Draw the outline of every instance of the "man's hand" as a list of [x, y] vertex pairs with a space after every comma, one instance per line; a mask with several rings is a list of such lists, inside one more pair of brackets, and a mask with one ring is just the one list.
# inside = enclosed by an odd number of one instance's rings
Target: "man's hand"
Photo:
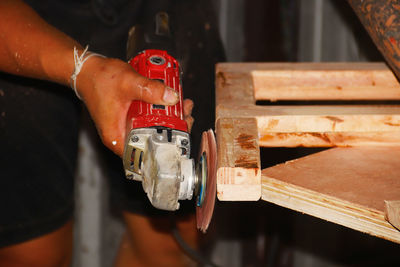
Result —
[[187, 122], [188, 126], [188, 130], [190, 134], [194, 121], [194, 118], [191, 116], [194, 105], [193, 101], [189, 99], [185, 99], [183, 104], [183, 108], [184, 120]]
[[[141, 100], [152, 104], [171, 105], [176, 104], [179, 99], [177, 93], [171, 88], [158, 81], [147, 79], [139, 74], [128, 64], [120, 60], [97, 57], [91, 57], [84, 65], [81, 72], [77, 78], [77, 91], [85, 103], [96, 125], [99, 134], [104, 144], [110, 149], [121, 157], [123, 153], [126, 131], [126, 116], [132, 100]], [[184, 116], [188, 123], [189, 129], [194, 121], [190, 114], [194, 103], [190, 100], [186, 100], [183, 105], [184, 107]]]

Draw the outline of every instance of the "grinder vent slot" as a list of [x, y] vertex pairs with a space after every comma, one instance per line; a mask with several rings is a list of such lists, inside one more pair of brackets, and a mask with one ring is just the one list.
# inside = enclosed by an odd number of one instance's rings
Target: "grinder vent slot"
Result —
[[140, 152], [140, 153], [138, 165], [138, 169], [140, 170], [142, 166], [143, 158], [143, 151]]
[[133, 168], [134, 168], [134, 164], [135, 160], [136, 149], [134, 148], [133, 148], [131, 154], [130, 163], [130, 167]]

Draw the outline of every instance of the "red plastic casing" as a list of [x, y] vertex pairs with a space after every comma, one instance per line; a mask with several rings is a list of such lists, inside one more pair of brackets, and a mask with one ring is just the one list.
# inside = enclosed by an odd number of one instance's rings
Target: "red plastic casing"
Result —
[[[179, 95], [179, 102], [173, 106], [164, 106], [164, 110], [158, 106], [141, 101], [133, 101], [129, 109], [127, 116], [127, 127], [128, 132], [134, 129], [152, 127], [163, 127], [188, 132], [187, 124], [183, 117], [183, 98], [180, 77], [180, 70], [178, 61], [164, 50], [152, 50], [148, 49], [140, 53], [128, 62], [138, 73], [150, 79], [162, 80], [166, 85], [174, 89]], [[153, 64], [150, 59], [153, 57], [160, 57], [164, 59], [164, 64]], [[144, 88], [141, 90], [150, 90], [145, 88]]]

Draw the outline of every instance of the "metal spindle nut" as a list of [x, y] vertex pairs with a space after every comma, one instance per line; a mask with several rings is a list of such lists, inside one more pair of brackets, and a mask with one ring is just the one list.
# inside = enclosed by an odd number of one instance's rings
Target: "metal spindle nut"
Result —
[[183, 146], [187, 146], [188, 144], [188, 140], [186, 139], [182, 139], [181, 142], [182, 147]]

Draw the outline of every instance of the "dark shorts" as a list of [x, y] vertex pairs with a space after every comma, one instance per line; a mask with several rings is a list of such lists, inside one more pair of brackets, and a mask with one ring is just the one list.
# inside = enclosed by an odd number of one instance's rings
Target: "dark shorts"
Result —
[[73, 184], [71, 179], [74, 175], [77, 149], [77, 142], [79, 106], [70, 92], [53, 84], [31, 80], [0, 74], [0, 208], [0, 246], [16, 243], [34, 237], [41, 235], [57, 228], [70, 218], [73, 210]]
[[[71, 89], [47, 82], [33, 80], [0, 73], [0, 239], [0, 247], [25, 241], [57, 229], [72, 217], [74, 205], [74, 183], [81, 104], [74, 95]], [[183, 14], [176, 21], [178, 32], [176, 36], [178, 51], [182, 54], [185, 75], [183, 81], [184, 97], [193, 99], [196, 105], [192, 115], [196, 120], [192, 132], [193, 154], [196, 155], [202, 131], [213, 127], [214, 117], [214, 63], [223, 59], [222, 49], [215, 28], [211, 27], [216, 24], [212, 15], [201, 0], [194, 4], [189, 1], [178, 1], [175, 12]], [[29, 0], [28, 2], [50, 23], [75, 38], [83, 45], [90, 44], [90, 50], [107, 56], [124, 59], [128, 30], [140, 16], [143, 1], [109, 1], [114, 5], [103, 7], [94, 5], [95, 1], [77, 1]], [[104, 163], [110, 179], [110, 186], [112, 206], [115, 210], [124, 210], [151, 216], [162, 216], [170, 213], [157, 210], [151, 206], [139, 182], [129, 181], [124, 178], [121, 159], [104, 148]], [[182, 212], [192, 212], [194, 206], [192, 202], [186, 200]], [[190, 7], [193, 13], [182, 12]], [[193, 16], [199, 18], [193, 21]]]

